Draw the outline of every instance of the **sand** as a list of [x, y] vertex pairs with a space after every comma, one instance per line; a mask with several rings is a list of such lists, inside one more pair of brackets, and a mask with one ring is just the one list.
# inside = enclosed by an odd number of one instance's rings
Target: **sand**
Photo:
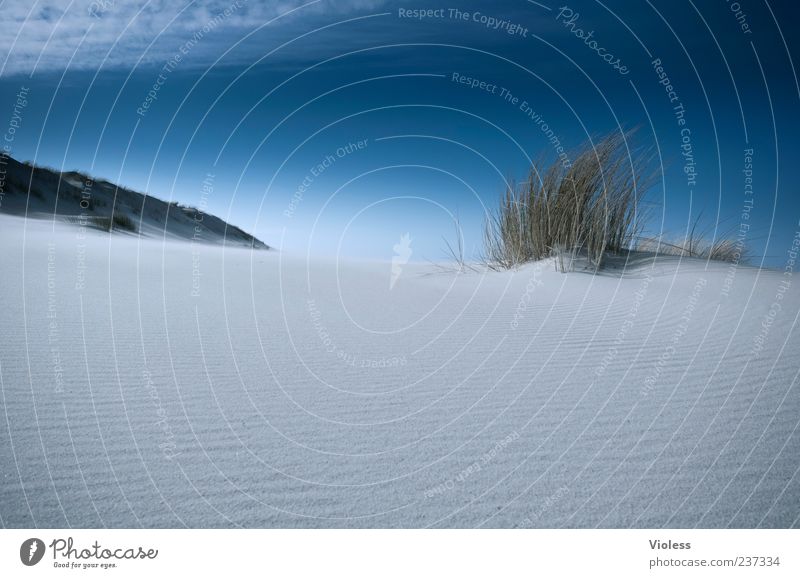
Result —
[[315, 259], [289, 251], [261, 251], [101, 233], [51, 221], [4, 216], [0, 218], [0, 474], [0, 524], [9, 527], [780, 527], [800, 526], [800, 394], [798, 390], [800, 293], [788, 273], [686, 259], [637, 257], [625, 268], [599, 274], [559, 273], [548, 260], [507, 272], [442, 270], [427, 264]]

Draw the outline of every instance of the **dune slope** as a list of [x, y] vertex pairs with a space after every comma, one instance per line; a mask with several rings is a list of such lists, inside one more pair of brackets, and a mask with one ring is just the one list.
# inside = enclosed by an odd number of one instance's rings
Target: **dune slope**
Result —
[[[191, 240], [196, 243], [236, 245], [260, 249], [269, 249], [266, 244], [237, 227], [207, 212], [204, 206], [197, 208], [169, 202], [125, 188], [105, 180], [96, 180], [81, 172], [60, 172], [49, 168], [22, 163], [2, 153], [0, 157], [0, 213], [4, 214], [59, 221], [86, 228], [157, 238]], [[200, 186], [202, 203], [213, 190], [213, 179], [206, 178]]]

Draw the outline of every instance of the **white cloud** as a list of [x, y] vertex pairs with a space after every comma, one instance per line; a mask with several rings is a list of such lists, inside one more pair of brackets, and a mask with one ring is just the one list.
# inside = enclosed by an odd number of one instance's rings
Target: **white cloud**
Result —
[[[0, 37], [0, 75], [29, 74], [33, 72], [60, 71], [69, 66], [71, 70], [93, 70], [102, 65], [109, 68], [132, 67], [140, 57], [144, 63], [162, 61], [172, 56], [179, 46], [204, 29], [203, 42], [225, 33], [242, 34], [280, 15], [296, 10], [282, 20], [286, 23], [297, 23], [300, 17], [323, 13], [347, 13], [378, 8], [385, 0], [281, 0], [266, 2], [251, 0], [198, 0], [181, 3], [165, 0], [44, 0], [32, 3], [6, 2], [2, 4], [3, 33]], [[205, 56], [211, 58], [208, 50], [199, 49], [193, 56], [195, 64]]]

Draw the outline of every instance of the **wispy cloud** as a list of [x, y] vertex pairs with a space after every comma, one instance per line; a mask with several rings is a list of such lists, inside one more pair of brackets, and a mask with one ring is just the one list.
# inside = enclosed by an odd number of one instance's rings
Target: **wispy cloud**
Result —
[[[109, 68], [131, 67], [139, 61], [145, 63], [158, 62], [170, 56], [186, 41], [199, 36], [208, 39], [242, 34], [283, 14], [278, 26], [293, 25], [303, 18], [323, 14], [347, 14], [379, 8], [386, 0], [281, 0], [270, 2], [251, 0], [196, 0], [183, 3], [166, 0], [43, 0], [30, 4], [6, 0], [0, 3], [4, 30], [0, 38], [0, 75], [26, 74], [64, 70], [68, 65], [71, 70], [92, 70], [101, 66]], [[192, 55], [193, 64], [202, 65], [213, 55], [209, 41], [205, 49], [201, 48]]]

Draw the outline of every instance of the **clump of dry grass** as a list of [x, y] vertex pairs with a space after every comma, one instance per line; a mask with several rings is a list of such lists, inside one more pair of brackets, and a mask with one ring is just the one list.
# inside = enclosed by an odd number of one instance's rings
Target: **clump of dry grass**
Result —
[[574, 154], [574, 161], [566, 167], [560, 162], [554, 162], [541, 173], [534, 164], [525, 186], [509, 185], [501, 199], [498, 209], [486, 222], [484, 233], [486, 262], [492, 268], [510, 268], [519, 264], [556, 255], [563, 271], [579, 252], [596, 268], [600, 267], [606, 252], [617, 252], [630, 247], [639, 234], [642, 218], [638, 213], [639, 199], [652, 182], [655, 174], [650, 168], [650, 158], [643, 153], [630, 154], [627, 142], [632, 133], [615, 132], [603, 137], [595, 144], [586, 145]]

